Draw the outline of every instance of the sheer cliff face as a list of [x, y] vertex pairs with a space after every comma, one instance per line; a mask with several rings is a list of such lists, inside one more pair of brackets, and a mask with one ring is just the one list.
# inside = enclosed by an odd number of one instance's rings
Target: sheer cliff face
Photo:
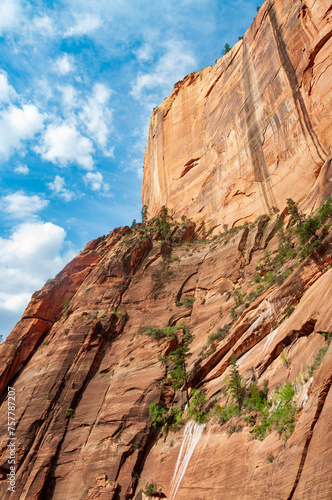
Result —
[[[151, 216], [165, 203], [176, 213], [217, 226], [260, 217], [254, 223], [239, 226], [204, 239], [202, 227], [191, 220], [171, 221], [164, 210], [157, 218], [131, 228], [118, 228], [90, 243], [61, 273], [36, 292], [18, 324], [0, 348], [0, 497], [16, 500], [145, 500], [144, 488], [149, 481], [162, 485], [168, 500], [238, 500], [295, 499], [326, 500], [332, 499], [332, 307], [332, 199], [305, 226], [300, 212], [296, 231], [289, 214], [275, 215], [273, 206], [283, 210], [286, 197], [299, 200], [304, 211], [316, 210], [332, 192], [332, 159], [327, 150], [330, 143], [331, 47], [329, 27], [332, 13], [327, 1], [266, 1], [245, 37], [216, 66], [188, 76], [152, 115], [142, 194]], [[264, 408], [249, 407], [223, 416], [235, 404], [228, 389], [234, 352], [248, 399], [249, 387], [268, 395]], [[191, 333], [186, 364], [186, 384], [173, 384], [170, 354], [185, 345]], [[206, 397], [199, 410], [206, 419], [204, 430], [193, 422], [186, 405], [189, 396], [191, 410], [196, 388]], [[157, 402], [173, 425], [165, 440], [160, 426], [153, 427], [149, 408]], [[277, 393], [287, 383], [295, 394], [286, 414]], [[15, 413], [14, 452], [7, 447], [13, 436], [9, 434], [8, 410]], [[184, 421], [177, 426], [170, 420], [175, 407]], [[263, 423], [270, 426], [264, 435], [256, 435]], [[15, 479], [15, 491], [8, 490], [8, 477]], [[278, 410], [279, 420], [267, 421]], [[11, 468], [10, 453], [14, 453], [14, 473]], [[7, 396], [15, 394], [15, 406]]]
[[176, 215], [185, 214], [197, 220], [204, 220], [211, 227], [225, 224], [234, 225], [255, 219], [260, 213], [273, 213], [274, 207], [283, 210], [287, 197], [302, 201], [315, 183], [332, 141], [331, 117], [332, 45], [332, 23], [330, 1], [268, 0], [261, 7], [253, 24], [239, 42], [213, 66], [188, 76], [176, 85], [171, 95], [153, 111], [144, 163], [143, 200], [151, 216], [155, 215], [162, 205], [167, 205]]
[[[91, 243], [51, 282], [35, 295], [20, 321], [0, 349], [1, 400], [0, 417], [0, 497], [15, 500], [85, 500], [143, 500], [142, 488], [150, 479], [162, 485], [168, 498], [177, 489], [176, 500], [292, 498], [318, 500], [331, 498], [332, 488], [331, 477], [332, 343], [310, 379], [307, 372], [326, 343], [322, 332], [332, 334], [332, 314], [330, 301], [332, 294], [332, 234], [325, 236], [321, 243], [291, 274], [285, 271], [283, 284], [257, 289], [256, 273], [264, 284], [269, 261], [277, 250], [278, 238], [274, 235], [278, 218], [262, 217], [258, 223], [212, 240], [194, 240], [188, 247], [185, 243], [195, 226], [172, 228], [172, 245], [165, 245], [155, 229], [148, 238], [145, 229], [119, 229]], [[187, 366], [190, 393], [194, 387], [205, 393], [210, 406], [216, 400], [222, 407], [231, 401], [225, 392], [232, 351], [237, 355], [240, 373], [249, 383], [256, 379], [260, 388], [267, 379], [270, 393], [288, 380], [296, 389], [297, 413], [294, 432], [287, 440], [275, 429], [262, 441], [254, 438], [252, 420], [257, 412], [250, 412], [248, 421], [237, 415], [226, 423], [210, 418], [203, 433], [199, 428], [192, 439], [183, 440], [184, 426], [169, 432], [166, 441], [151, 424], [148, 407], [155, 401], [167, 408], [182, 404], [185, 418], [185, 388], [176, 391], [164, 380], [166, 372], [159, 356], [169, 354], [176, 346], [174, 338], [153, 339], [144, 332], [144, 327], [180, 327], [184, 323], [193, 335]], [[15, 493], [8, 492], [9, 457], [7, 417], [8, 407], [8, 385], [15, 391]], [[209, 335], [232, 324], [224, 338], [208, 343]], [[188, 447], [187, 455], [178, 460], [182, 443]], [[284, 265], [284, 271], [295, 262], [291, 260]], [[242, 432], [231, 433], [239, 426]]]

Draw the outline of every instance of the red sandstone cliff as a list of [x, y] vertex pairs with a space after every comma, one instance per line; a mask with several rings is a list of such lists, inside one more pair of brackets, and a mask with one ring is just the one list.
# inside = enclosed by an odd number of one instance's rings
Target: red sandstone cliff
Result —
[[[214, 226], [260, 215], [256, 222], [205, 239], [203, 230], [187, 219], [176, 223], [161, 217], [132, 229], [122, 227], [90, 243], [58, 276], [34, 295], [21, 320], [0, 348], [0, 497], [13, 500], [144, 499], [145, 485], [152, 480], [163, 487], [164, 495], [171, 500], [272, 499], [329, 500], [332, 496], [332, 347], [329, 343], [332, 332], [332, 266], [331, 199], [309, 224], [301, 218], [294, 224], [286, 211], [279, 215], [262, 215], [274, 206], [284, 209], [286, 198], [296, 198], [306, 211], [317, 210], [331, 193], [331, 159], [326, 155], [329, 144], [329, 22], [331, 11], [325, 1], [307, 3], [282, 1], [266, 2], [245, 37], [214, 67], [185, 79], [153, 114], [146, 158], [143, 197], [153, 215], [165, 201], [181, 216], [181, 210]], [[228, 389], [233, 351], [237, 359], [238, 373], [249, 387], [263, 388], [267, 380], [269, 405], [258, 411], [244, 403], [240, 413], [222, 417], [232, 402]], [[186, 344], [188, 330], [192, 336], [186, 370], [188, 382], [175, 391], [162, 359]], [[8, 386], [15, 390], [15, 493], [8, 492], [9, 457], [8, 412]], [[181, 412], [183, 421], [170, 429], [165, 441], [158, 426], [153, 428], [148, 408], [154, 401], [170, 414], [172, 405]], [[294, 394], [287, 422], [278, 421], [263, 435], [258, 432], [265, 418], [283, 405], [275, 396], [287, 382]], [[187, 392], [192, 406], [194, 388], [204, 395], [201, 424], [189, 418], [186, 402]], [[167, 338], [151, 338], [151, 328], [160, 335], [171, 332]], [[199, 200], [207, 200], [202, 211]]]
[[271, 213], [276, 208], [283, 210], [287, 197], [301, 202], [308, 194], [321, 174], [324, 180], [332, 178], [321, 171], [332, 142], [331, 113], [332, 49], [331, 2], [327, 0], [267, 0], [261, 7], [254, 22], [241, 41], [237, 42], [229, 53], [217, 61], [215, 66], [204, 68], [201, 72], [191, 74], [176, 84], [172, 93], [153, 112], [144, 163], [143, 202], [153, 217], [163, 204], [174, 210], [176, 216], [186, 215], [196, 220], [204, 220], [210, 227], [221, 226], [225, 223], [231, 226], [253, 220], [262, 213]]

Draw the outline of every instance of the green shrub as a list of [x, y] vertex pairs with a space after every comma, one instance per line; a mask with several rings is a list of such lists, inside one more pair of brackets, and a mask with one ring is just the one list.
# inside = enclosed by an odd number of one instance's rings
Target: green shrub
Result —
[[291, 362], [286, 356], [283, 352], [282, 352], [280, 356], [284, 366], [287, 368], [290, 366]]
[[182, 306], [187, 308], [190, 309], [192, 308], [195, 301], [195, 298], [190, 296], [184, 295], [181, 301], [180, 301], [175, 304], [179, 307], [181, 307]]
[[268, 463], [272, 463], [275, 459], [274, 455], [271, 453], [268, 454], [266, 459]]
[[207, 413], [204, 408], [207, 402], [207, 398], [205, 394], [194, 389], [192, 392], [192, 397], [188, 411], [188, 417], [198, 423], [204, 423], [207, 419]]
[[230, 419], [233, 417], [238, 416], [240, 415], [240, 411], [238, 407], [239, 406], [231, 405], [226, 406], [228, 407], [223, 408], [217, 403], [215, 403], [213, 407], [213, 414], [217, 419], [219, 424], [221, 424], [225, 423]]
[[175, 391], [176, 390], [180, 389], [187, 380], [186, 365], [186, 360], [189, 355], [189, 349], [185, 343], [184, 345], [170, 352], [168, 356], [162, 359], [167, 368], [167, 376], [166, 380], [171, 381], [172, 387]]
[[74, 410], [75, 409], [69, 408], [66, 411], [66, 418], [69, 419], [73, 416]]
[[318, 353], [315, 357], [313, 362], [308, 368], [308, 374], [309, 378], [312, 377], [317, 370], [325, 355], [327, 351], [332, 339], [331, 335], [324, 334], [326, 343], [324, 347], [320, 349]]
[[254, 429], [253, 433], [259, 440], [263, 440], [267, 434], [272, 430], [277, 430], [286, 440], [293, 433], [296, 421], [295, 420], [298, 410], [295, 404], [294, 397], [296, 393], [288, 380], [283, 387], [277, 387], [274, 396], [272, 400], [275, 406], [270, 415], [269, 408], [265, 407], [261, 412], [262, 416], [261, 424]]
[[299, 235], [299, 240], [301, 245], [303, 245], [313, 237], [317, 239], [317, 234], [316, 234], [321, 224], [318, 216], [314, 217], [311, 217], [304, 221], [296, 227], [295, 233]]
[[139, 333], [144, 333], [151, 338], [155, 340], [158, 340], [167, 338], [174, 339], [176, 336], [176, 332], [180, 329], [177, 327], [172, 327], [168, 326], [164, 328], [158, 328], [147, 326], [148, 327], [140, 328]]
[[162, 492], [163, 486], [157, 484], [155, 481], [152, 480], [146, 484], [143, 490], [143, 492], [147, 497], [151, 497], [156, 495], [157, 494]]
[[180, 409], [172, 405], [168, 411], [164, 408], [155, 402], [153, 402], [149, 407], [149, 413], [151, 420], [152, 426], [155, 427], [162, 426], [162, 430], [166, 440], [169, 429], [174, 429], [174, 431], [177, 431], [182, 423], [183, 423], [181, 406]]
[[267, 381], [264, 381], [264, 388], [260, 390], [256, 382], [250, 385], [247, 396], [244, 402], [247, 411], [261, 411], [267, 404], [267, 396], [268, 390], [267, 385]]
[[230, 326], [232, 325], [225, 325], [224, 327], [220, 328], [218, 328], [216, 332], [213, 333], [208, 336], [207, 344], [209, 345], [215, 340], [223, 340], [227, 335], [230, 329]]
[[295, 418], [298, 412], [298, 410], [295, 404], [294, 399], [296, 392], [292, 387], [288, 380], [284, 385], [284, 386], [276, 389], [275, 397], [276, 407], [272, 412], [270, 417], [271, 423], [271, 427], [279, 432], [283, 437], [287, 439], [293, 433], [295, 426]]
[[243, 428], [241, 425], [231, 425], [227, 431], [227, 433], [228, 437], [234, 433], [241, 432]]

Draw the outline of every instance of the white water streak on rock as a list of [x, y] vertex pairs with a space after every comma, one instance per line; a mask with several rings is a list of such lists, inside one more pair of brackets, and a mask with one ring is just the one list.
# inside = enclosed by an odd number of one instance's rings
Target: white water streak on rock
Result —
[[278, 331], [280, 327], [278, 327], [274, 330], [268, 335], [266, 344], [264, 345], [263, 352], [266, 351], [271, 344]]
[[175, 469], [171, 483], [170, 491], [169, 500], [174, 500], [177, 492], [190, 460], [196, 446], [201, 436], [205, 426], [205, 424], [199, 424], [192, 422], [188, 422], [185, 428], [183, 440], [178, 457]]
[[313, 377], [311, 377], [305, 385], [305, 391], [301, 402], [300, 405], [301, 408], [304, 408], [308, 400], [309, 396], [309, 390], [311, 386], [313, 381]]

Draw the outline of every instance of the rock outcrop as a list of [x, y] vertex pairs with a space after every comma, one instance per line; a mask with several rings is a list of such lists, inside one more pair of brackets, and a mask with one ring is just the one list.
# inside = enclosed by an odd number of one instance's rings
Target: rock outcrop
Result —
[[[143, 500], [150, 497], [183, 500], [229, 499], [240, 500], [292, 499], [329, 500], [332, 496], [332, 305], [332, 195], [330, 143], [330, 98], [328, 83], [331, 78], [330, 27], [332, 10], [327, 1], [265, 1], [247, 35], [213, 67], [187, 77], [153, 113], [143, 183], [143, 200], [152, 216], [166, 203], [179, 221], [172, 219], [164, 208], [159, 215], [132, 228], [118, 228], [92, 242], [52, 280], [34, 295], [21, 319], [0, 349], [0, 497], [12, 500]], [[291, 202], [286, 210], [286, 197], [299, 201], [307, 217]], [[257, 219], [250, 224], [238, 222]]]
[[[279, 217], [275, 216], [212, 239], [184, 241], [193, 230], [193, 224], [171, 229], [176, 243], [165, 243], [158, 228], [123, 228], [91, 243], [50, 283], [34, 296], [23, 317], [1, 348], [2, 389], [1, 424], [1, 497], [15, 499], [76, 499], [87, 498], [142, 499], [144, 485], [152, 479], [163, 486], [167, 498], [176, 488], [176, 498], [214, 499], [227, 498], [295, 498], [328, 499], [331, 494], [331, 427], [329, 419], [332, 375], [332, 352], [330, 346], [310, 381], [304, 377], [325, 344], [324, 335], [332, 332], [331, 295], [332, 234], [325, 235], [317, 248], [297, 266], [293, 258], [278, 274], [284, 281], [267, 288], [254, 282], [258, 273], [265, 276], [268, 263], [277, 252], [279, 238], [274, 234]], [[166, 442], [151, 425], [149, 406], [155, 401], [164, 405], [185, 404], [185, 389], [174, 392], [170, 385], [164, 385], [165, 368], [159, 358], [174, 349], [174, 339], [152, 340], [144, 328], [182, 327], [183, 322], [194, 336], [187, 368], [189, 394], [195, 387], [205, 393], [208, 400], [225, 405], [229, 399], [225, 391], [232, 351], [237, 356], [241, 375], [250, 383], [254, 378], [261, 387], [267, 379], [270, 391], [289, 380], [296, 388], [296, 405], [300, 408], [294, 433], [286, 440], [275, 430], [262, 441], [254, 439], [250, 425], [239, 416], [224, 424], [211, 419], [200, 429], [194, 447], [189, 440], [189, 458], [174, 480], [174, 474], [183, 437], [183, 429], [170, 431]], [[8, 465], [7, 386], [14, 387], [16, 395], [15, 494], [7, 491]], [[206, 345], [210, 335], [229, 324], [225, 338]], [[234, 426], [243, 431], [229, 435]], [[274, 462], [266, 462], [270, 453]]]
[[332, 142], [331, 116], [332, 44], [332, 15], [330, 1], [267, 0], [262, 5], [252, 25], [241, 40], [213, 66], [188, 76], [176, 84], [172, 93], [153, 111], [144, 163], [143, 204], [147, 204], [149, 215], [154, 217], [162, 205], [167, 205], [177, 217], [184, 214], [196, 221], [203, 219], [208, 227], [232, 226], [255, 220], [258, 215], [284, 209], [287, 197], [302, 202], [318, 180]]

